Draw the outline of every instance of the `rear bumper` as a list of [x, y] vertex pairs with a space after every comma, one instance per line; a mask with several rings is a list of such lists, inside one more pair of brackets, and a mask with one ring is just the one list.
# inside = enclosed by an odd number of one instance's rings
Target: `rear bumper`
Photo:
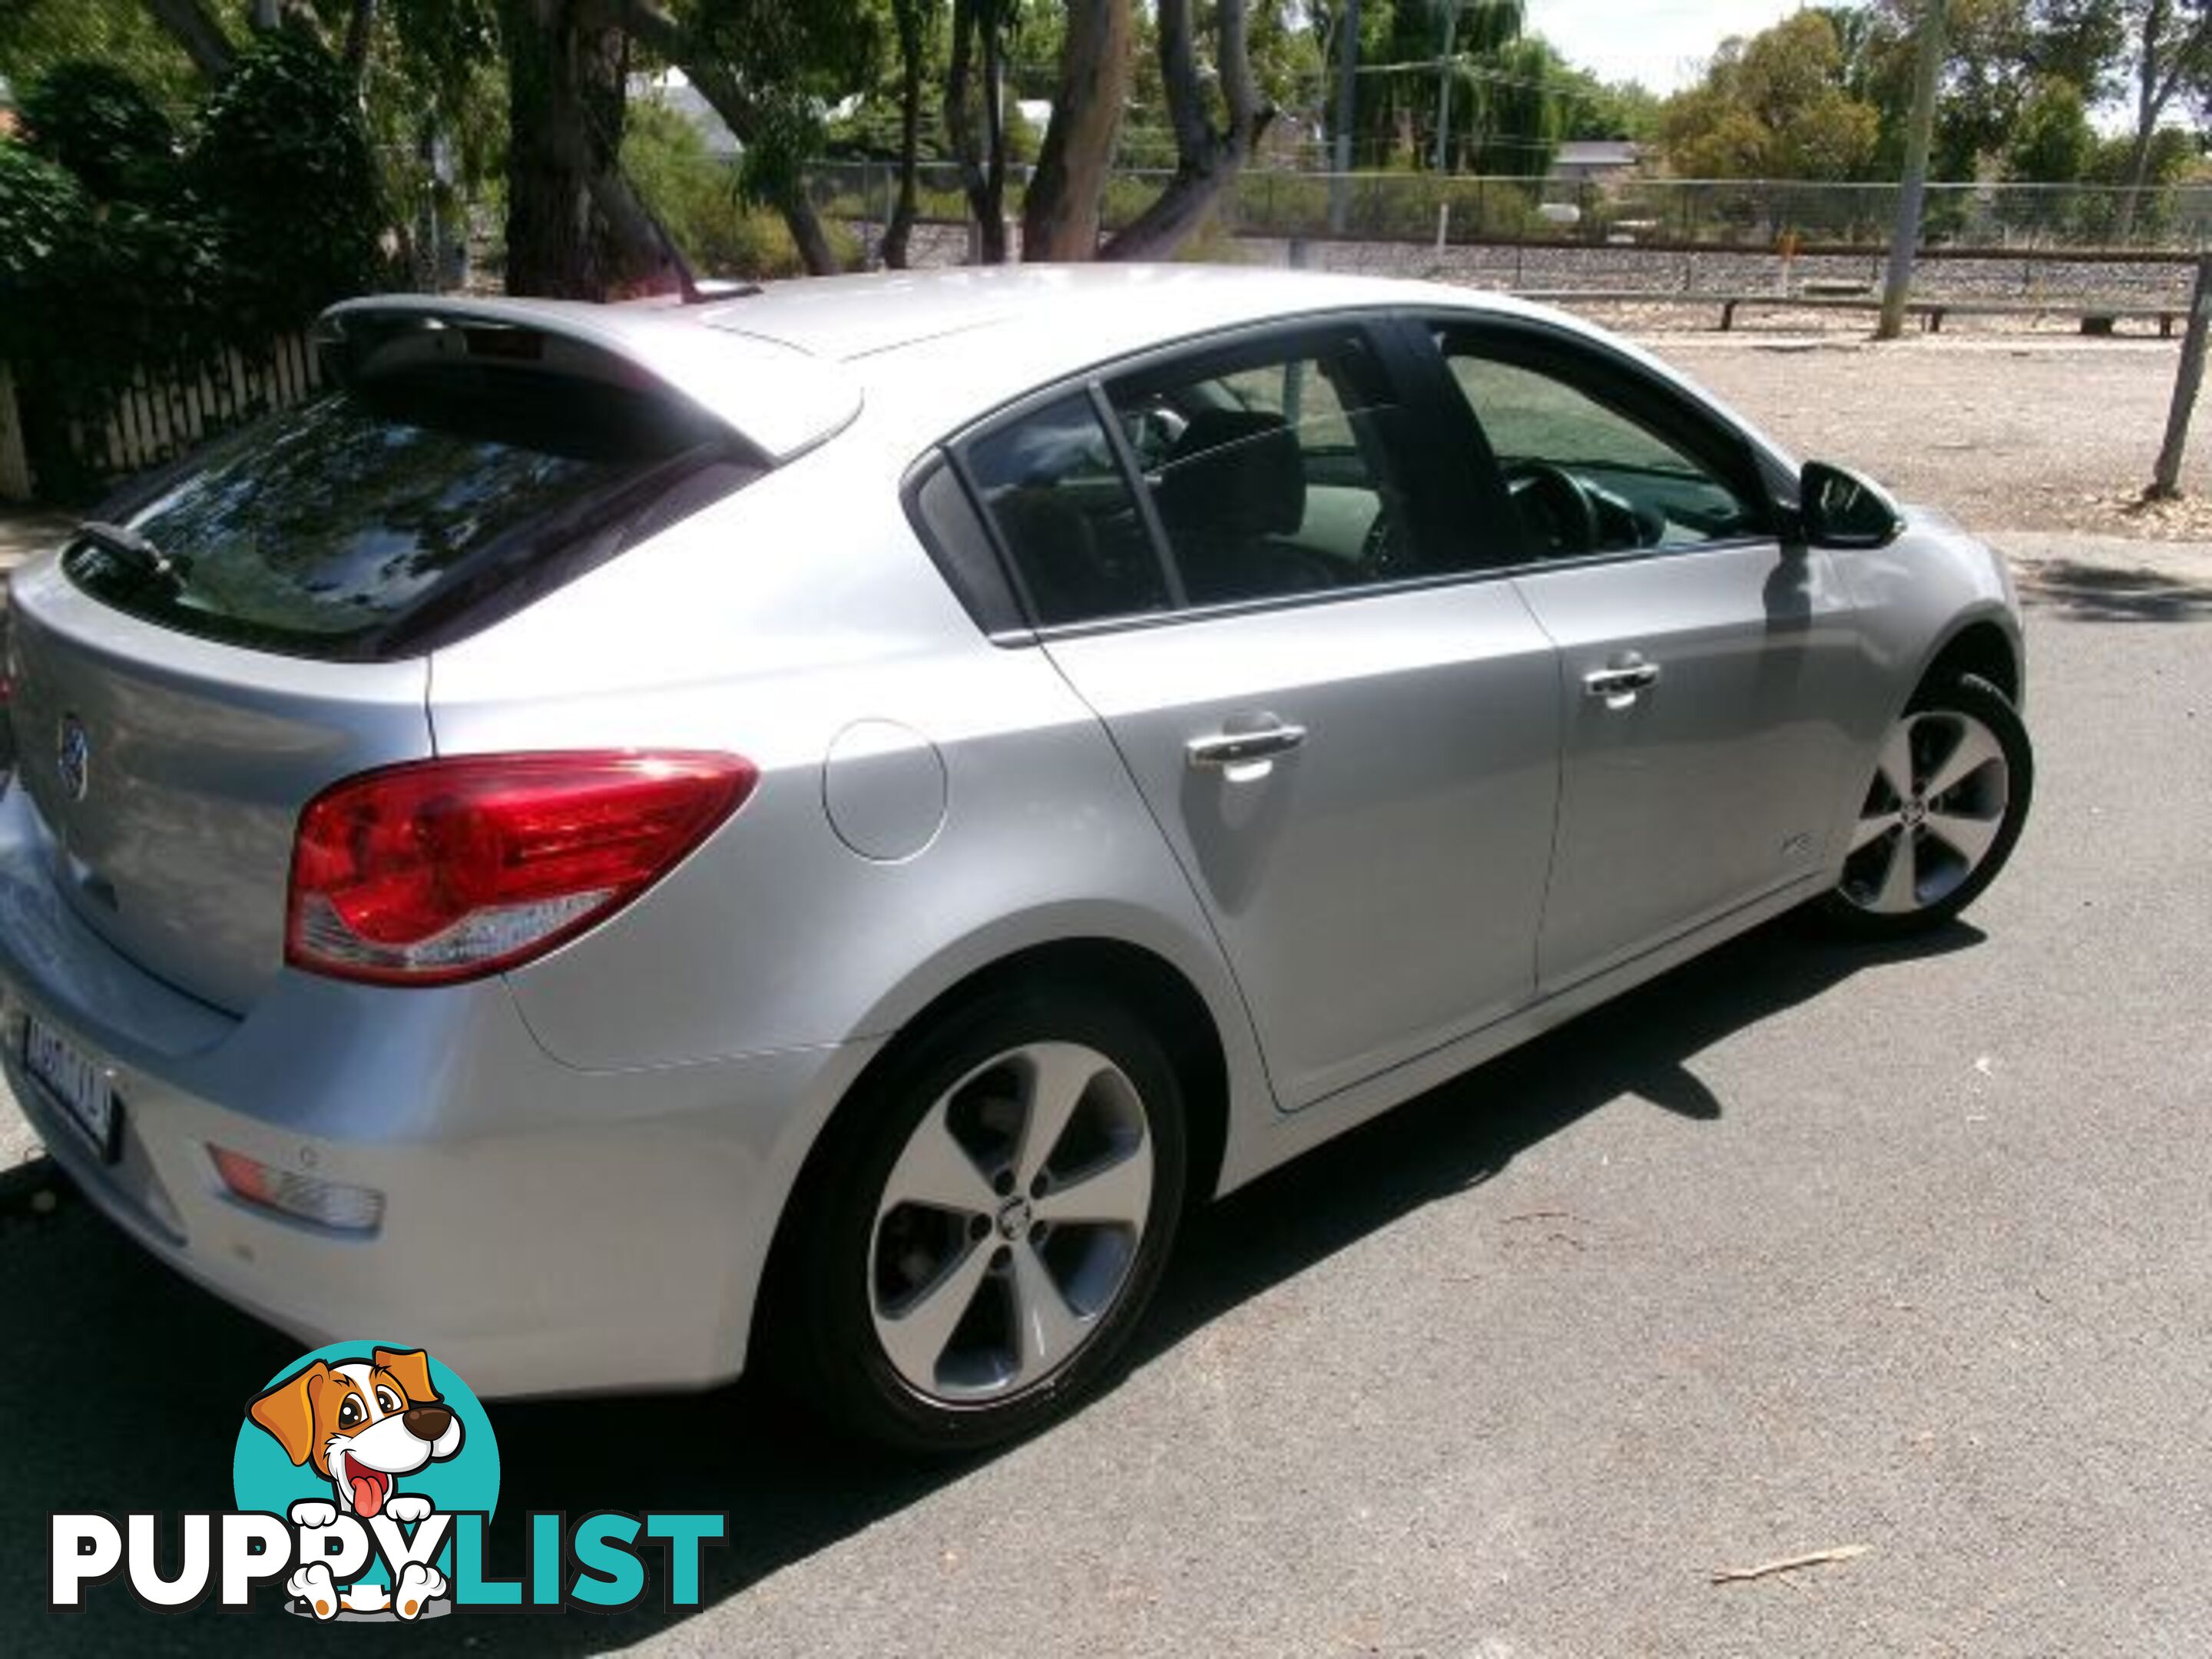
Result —
[[[508, 1395], [712, 1383], [741, 1370], [755, 1294], [783, 1200], [817, 1127], [876, 1045], [848, 1044], [659, 1069], [588, 1073], [551, 1059], [532, 1037], [500, 981], [432, 991], [393, 991], [287, 974], [246, 1019], [222, 1015], [144, 975], [68, 913], [44, 875], [44, 832], [18, 791], [0, 797], [0, 1054], [9, 1086], [57, 1161], [98, 1206], [142, 1245], [217, 1295], [310, 1344], [351, 1339], [403, 1340], [434, 1351], [483, 1394]], [[384, 1194], [382, 1222], [373, 1233], [338, 1233], [244, 1204], [217, 1180], [210, 1146]], [[23, 1064], [26, 1017], [35, 1014], [109, 1071], [120, 1106], [119, 1154], [106, 1163]]]

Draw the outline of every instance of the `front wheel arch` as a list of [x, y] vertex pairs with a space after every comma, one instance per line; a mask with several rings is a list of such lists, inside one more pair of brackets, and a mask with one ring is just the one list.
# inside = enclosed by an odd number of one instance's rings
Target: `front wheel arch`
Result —
[[2017, 709], [2021, 707], [2024, 685], [2021, 655], [2016, 638], [1991, 614], [1967, 621], [1948, 638], [1933, 654], [1917, 681], [1913, 696], [1916, 700], [1929, 690], [1968, 675], [1990, 684]]

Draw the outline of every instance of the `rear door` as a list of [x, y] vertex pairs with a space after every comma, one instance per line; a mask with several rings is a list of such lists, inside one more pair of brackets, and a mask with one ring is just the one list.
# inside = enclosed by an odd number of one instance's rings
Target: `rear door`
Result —
[[1279, 1102], [1296, 1109], [1451, 1039], [1528, 1000], [1553, 823], [1559, 714], [1553, 650], [1510, 582], [1481, 579], [1441, 550], [1427, 511], [1436, 499], [1407, 422], [1385, 333], [1348, 324], [1251, 335], [1048, 398], [961, 448], [963, 467], [998, 528], [1053, 660], [1102, 718], [1212, 918], [1255, 1019]]
[[1604, 969], [1818, 870], [1850, 749], [1839, 713], [1849, 708], [1857, 657], [1852, 606], [1824, 554], [1778, 540], [1766, 485], [1749, 443], [1716, 416], [1624, 360], [1550, 331], [1503, 325], [1446, 325], [1436, 333], [1452, 382], [1476, 418], [1513, 502], [1522, 546], [1513, 582], [1559, 652], [1563, 754], [1559, 831], [1539, 953], [1540, 984], [1548, 992]]

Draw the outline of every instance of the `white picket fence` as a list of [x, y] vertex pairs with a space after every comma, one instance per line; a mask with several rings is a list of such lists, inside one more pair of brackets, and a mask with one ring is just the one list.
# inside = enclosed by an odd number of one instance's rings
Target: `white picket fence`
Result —
[[[267, 413], [305, 400], [323, 384], [315, 353], [303, 335], [277, 339], [259, 353], [227, 350], [199, 375], [179, 380], [139, 374], [98, 419], [72, 422], [69, 435], [74, 458], [82, 469], [114, 479], [170, 459], [203, 441]], [[16, 384], [7, 365], [0, 362], [0, 500], [30, 500], [38, 483], [27, 461]]]

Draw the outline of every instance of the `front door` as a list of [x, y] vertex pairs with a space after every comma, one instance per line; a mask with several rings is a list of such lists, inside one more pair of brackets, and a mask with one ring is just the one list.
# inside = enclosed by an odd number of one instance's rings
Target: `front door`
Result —
[[1856, 653], [1850, 602], [1822, 553], [1778, 541], [1766, 489], [1741, 435], [1675, 392], [1590, 348], [1534, 331], [1478, 327], [1440, 332], [1445, 362], [1487, 440], [1523, 532], [1515, 584], [1559, 654], [1563, 747], [1558, 841], [1538, 954], [1540, 988], [1553, 991], [1618, 963], [1820, 869], [1851, 746], [1836, 712], [1847, 708]]

